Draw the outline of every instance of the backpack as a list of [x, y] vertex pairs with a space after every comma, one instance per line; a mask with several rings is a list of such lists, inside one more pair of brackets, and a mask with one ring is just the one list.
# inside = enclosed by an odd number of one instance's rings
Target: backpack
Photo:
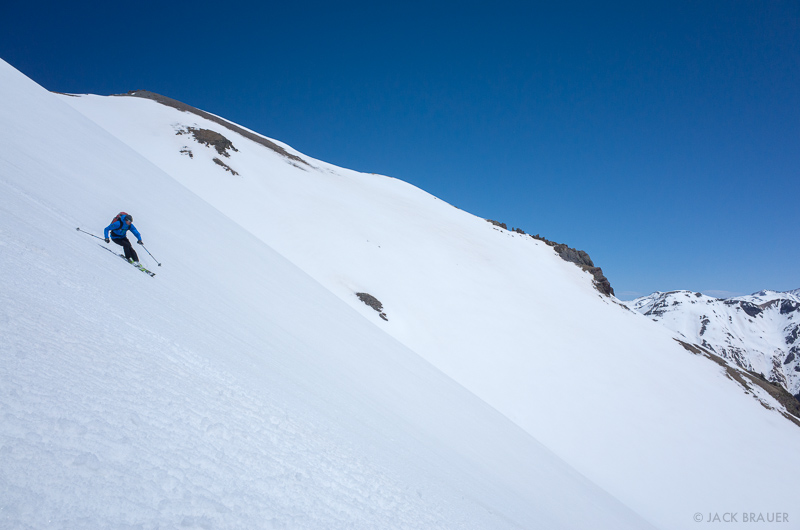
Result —
[[[112, 224], [113, 224], [119, 221], [129, 214], [123, 211], [116, 215], [113, 219], [111, 223]], [[124, 227], [121, 223], [120, 228]]]

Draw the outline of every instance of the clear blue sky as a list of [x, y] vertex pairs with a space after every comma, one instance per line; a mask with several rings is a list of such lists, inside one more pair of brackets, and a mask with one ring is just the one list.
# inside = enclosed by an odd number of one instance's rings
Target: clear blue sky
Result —
[[360, 171], [381, 173], [406, 180], [465, 210], [587, 251], [604, 270], [621, 299], [658, 290], [685, 289], [715, 293], [747, 293], [766, 288], [782, 290], [800, 288], [800, 220], [800, 1], [637, 2], [622, 3], [502, 2], [467, 0], [456, 2], [187, 2], [163, 3], [9, 2], [0, 21], [0, 57], [48, 89], [63, 92], [109, 94], [147, 88], [223, 116], [290, 145], [311, 156]]

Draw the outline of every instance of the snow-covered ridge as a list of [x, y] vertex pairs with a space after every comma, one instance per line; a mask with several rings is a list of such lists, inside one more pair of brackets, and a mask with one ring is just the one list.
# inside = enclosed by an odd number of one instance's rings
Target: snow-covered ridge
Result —
[[[555, 249], [553, 250], [564, 260], [574, 264], [592, 275], [594, 279], [594, 284], [598, 291], [606, 295], [613, 296], [614, 292], [609, 280], [604, 275], [601, 268], [596, 266], [588, 254], [584, 251], [569, 247], [565, 244], [555, 242], [539, 235], [528, 234], [531, 238], [544, 242]], [[503, 229], [508, 230], [508, 224], [493, 220], [486, 220], [495, 226]], [[520, 228], [515, 228], [511, 227], [511, 232], [524, 235], [527, 233]]]
[[132, 90], [125, 94], [118, 94], [114, 96], [121, 97], [128, 96], [153, 100], [161, 104], [183, 112], [194, 114], [210, 121], [259, 144], [291, 160], [308, 166], [308, 162], [302, 158], [299, 154], [284, 144], [274, 141], [216, 115], [201, 110], [171, 98], [152, 92], [145, 90]]
[[722, 299], [687, 291], [658, 292], [626, 303], [629, 307], [661, 323], [691, 342], [699, 344], [733, 364], [746, 370], [760, 374], [767, 380], [778, 384], [800, 400], [800, 297], [796, 291], [780, 292], [766, 290], [748, 295]]
[[[123, 94], [117, 94], [113, 97], [123, 97], [127, 96], [148, 99], [186, 113], [190, 113], [210, 121], [259, 144], [289, 159], [309, 167], [309, 164], [301, 154], [287, 145], [271, 139], [240, 126], [221, 117], [196, 108], [171, 98], [146, 90], [133, 90]], [[594, 280], [594, 284], [598, 291], [606, 295], [613, 295], [614, 291], [609, 281], [604, 275], [600, 267], [596, 267], [587, 253], [547, 239], [538, 235], [529, 234], [532, 238], [542, 241], [554, 248], [555, 252], [563, 259], [592, 274]], [[218, 158], [213, 158], [215, 163], [236, 176], [238, 172]], [[218, 137], [227, 144], [233, 146], [222, 134], [203, 128], [201, 131]], [[209, 142], [199, 137], [196, 129], [190, 127], [194, 132], [194, 139], [209, 146]], [[492, 220], [487, 220], [495, 226], [508, 230], [507, 224]], [[192, 151], [186, 146], [181, 152], [193, 157]], [[519, 228], [511, 228], [512, 232], [525, 235], [524, 231]], [[186, 133], [186, 129], [178, 129], [178, 134]], [[225, 156], [230, 157], [227, 153], [217, 150]], [[62, 94], [68, 96], [79, 97], [75, 95]]]

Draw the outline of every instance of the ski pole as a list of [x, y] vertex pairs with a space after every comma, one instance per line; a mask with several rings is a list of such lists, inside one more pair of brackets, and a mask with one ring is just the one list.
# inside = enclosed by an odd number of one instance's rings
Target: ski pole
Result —
[[101, 240], [104, 241], [105, 241], [105, 239], [95, 235], [91, 233], [80, 229], [81, 228], [76, 228], [76, 230], [84, 233]]
[[159, 265], [157, 266], [161, 266], [161, 264], [150, 252], [142, 243], [142, 246], [148, 253], [156, 262]]

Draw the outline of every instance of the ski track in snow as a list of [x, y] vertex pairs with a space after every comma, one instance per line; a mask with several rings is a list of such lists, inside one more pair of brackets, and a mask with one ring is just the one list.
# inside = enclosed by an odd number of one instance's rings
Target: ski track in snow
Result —
[[[49, 470], [4, 492], [4, 518], [17, 517], [35, 527], [44, 527], [54, 522], [70, 526], [84, 519], [89, 527], [110, 527], [156, 520], [176, 526], [226, 527], [227, 514], [235, 513], [239, 527], [280, 527], [339, 528], [369, 512], [381, 514], [373, 521], [382, 527], [444, 526], [442, 519], [432, 515], [421, 521], [419, 514], [426, 514], [407, 492], [400, 491], [376, 469], [351, 454], [337, 453], [314, 432], [288, 418], [284, 410], [231, 389], [236, 387], [185, 352], [175, 349], [162, 362], [145, 366], [130, 355], [139, 353], [120, 341], [109, 345], [113, 360], [75, 344], [42, 343], [38, 352], [20, 353], [10, 359], [4, 350], [3, 360], [16, 376], [3, 390], [4, 437], [0, 461], [5, 474], [24, 475], [25, 469]], [[59, 493], [45, 489], [50, 484], [70, 485], [69, 499], [85, 499], [84, 504], [65, 506], [52, 502]], [[72, 362], [64, 363], [60, 357], [68, 351]], [[114, 371], [125, 372], [125, 380], [115, 376]]]

